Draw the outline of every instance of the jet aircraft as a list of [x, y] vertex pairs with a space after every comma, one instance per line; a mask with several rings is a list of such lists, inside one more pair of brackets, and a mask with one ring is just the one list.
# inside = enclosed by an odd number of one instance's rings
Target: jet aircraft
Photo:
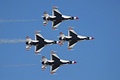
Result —
[[89, 40], [93, 40], [94, 38], [93, 37], [83, 36], [77, 34], [73, 29], [73, 28], [70, 27], [68, 30], [68, 36], [66, 36], [61, 32], [60, 31], [59, 41], [60, 39], [59, 44], [61, 45], [65, 42], [63, 41], [68, 41], [68, 49], [72, 49], [78, 41]]
[[65, 60], [59, 58], [56, 53], [52, 51], [51, 56], [51, 60], [49, 60], [45, 57], [43, 55], [42, 60], [42, 69], [44, 70], [48, 67], [46, 66], [50, 66], [50, 70], [51, 74], [55, 73], [60, 66], [66, 64], [75, 64], [77, 62], [73, 61]]
[[48, 22], [48, 21], [52, 21], [52, 29], [56, 29], [61, 22], [65, 20], [77, 20], [79, 18], [77, 17], [69, 16], [63, 15], [61, 14], [57, 7], [53, 7], [52, 12], [52, 16], [50, 16], [45, 10], [43, 18], [44, 22], [43, 21], [44, 26], [46, 26]]
[[57, 44], [58, 42], [59, 41], [51, 40], [44, 39], [44, 37], [37, 31], [35, 35], [35, 40], [32, 40], [28, 35], [26, 38], [26, 50], [28, 50], [32, 47], [30, 46], [35, 46], [35, 52], [36, 54], [40, 52], [44, 47], [45, 46], [49, 44]]

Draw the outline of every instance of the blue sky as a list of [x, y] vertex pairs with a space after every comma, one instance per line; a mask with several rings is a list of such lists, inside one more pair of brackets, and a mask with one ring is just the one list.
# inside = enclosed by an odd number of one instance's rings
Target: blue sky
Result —
[[[76, 79], [83, 80], [120, 80], [120, 35], [119, 37], [120, 31], [120, 1], [118, 0], [77, 0], [63, 1], [53, 0], [55, 1], [41, 0], [0, 0], [0, 41], [1, 39], [10, 40], [17, 39], [21, 39], [25, 40], [26, 36], [30, 36], [33, 40], [34, 38], [34, 34], [36, 30], [42, 31], [41, 32], [41, 33], [45, 38], [50, 39], [58, 40], [57, 36], [59, 35], [59, 32], [63, 32], [66, 36], [68, 32], [68, 27], [72, 26], [77, 33], [81, 35], [91, 36], [95, 38], [94, 40], [88, 41], [78, 42], [75, 46], [73, 50], [69, 51], [67, 48], [67, 41], [63, 46], [55, 45], [46, 46], [41, 52], [42, 55], [34, 55], [34, 47], [31, 48], [30, 51], [26, 51], [25, 47], [25, 43], [7, 44], [0, 44], [0, 80], [42, 80], [40, 79], [49, 80], [72, 80]], [[79, 20], [62, 22], [58, 28], [58, 30], [53, 31], [51, 28], [51, 23], [50, 21], [46, 27], [43, 26], [43, 21], [41, 16], [42, 16], [44, 11], [46, 11], [50, 14], [52, 14], [51, 12], [52, 6], [58, 6], [60, 12], [66, 15], [71, 15], [80, 17], [79, 18]], [[51, 76], [49, 67], [44, 71], [42, 71], [40, 61], [42, 56], [45, 56], [49, 59], [50, 59], [50, 51], [53, 50], [57, 51], [58, 56], [63, 59], [74, 60], [78, 63], [74, 65], [70, 65], [62, 66], [58, 69], [56, 74], [52, 75]], [[9, 21], [12, 20], [15, 22], [6, 22]], [[31, 19], [37, 21], [30, 21]], [[25, 22], [23, 20], [29, 20]]]

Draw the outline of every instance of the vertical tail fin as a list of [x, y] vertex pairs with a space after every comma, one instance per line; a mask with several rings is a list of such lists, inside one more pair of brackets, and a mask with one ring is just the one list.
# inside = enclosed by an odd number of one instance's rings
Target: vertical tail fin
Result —
[[42, 59], [42, 70], [45, 70], [47, 66], [47, 58], [43, 56]]
[[62, 32], [60, 32], [60, 36], [59, 40], [63, 40], [65, 36]]
[[61, 32], [60, 33], [59, 39], [59, 43], [61, 46], [64, 42], [65, 35]]
[[44, 26], [46, 26], [48, 22], [48, 19], [50, 15], [45, 11], [43, 15], [43, 18], [44, 22], [43, 21]]
[[28, 36], [26, 36], [26, 50], [29, 50], [31, 47], [30, 42], [31, 44], [32, 39]]

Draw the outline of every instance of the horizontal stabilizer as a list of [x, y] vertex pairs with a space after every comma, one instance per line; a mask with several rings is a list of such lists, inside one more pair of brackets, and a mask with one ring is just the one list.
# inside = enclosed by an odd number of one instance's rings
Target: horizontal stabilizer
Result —
[[44, 15], [44, 17], [49, 17], [49, 15], [45, 10]]
[[26, 42], [28, 42], [32, 40], [29, 36], [26, 36]]

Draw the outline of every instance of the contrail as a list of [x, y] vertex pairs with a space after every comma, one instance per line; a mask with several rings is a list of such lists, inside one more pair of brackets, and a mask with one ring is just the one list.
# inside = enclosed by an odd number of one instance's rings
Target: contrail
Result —
[[11, 22], [32, 22], [42, 20], [40, 19], [34, 19], [22, 20], [4, 20], [0, 19], [0, 23]]
[[21, 39], [16, 39], [10, 40], [4, 39], [0, 39], [0, 44], [4, 44], [13, 43], [21, 43], [26, 41], [27, 40]]
[[24, 67], [35, 66], [39, 64], [19, 64], [17, 65], [0, 65], [0, 67], [4, 68], [7, 67]]

